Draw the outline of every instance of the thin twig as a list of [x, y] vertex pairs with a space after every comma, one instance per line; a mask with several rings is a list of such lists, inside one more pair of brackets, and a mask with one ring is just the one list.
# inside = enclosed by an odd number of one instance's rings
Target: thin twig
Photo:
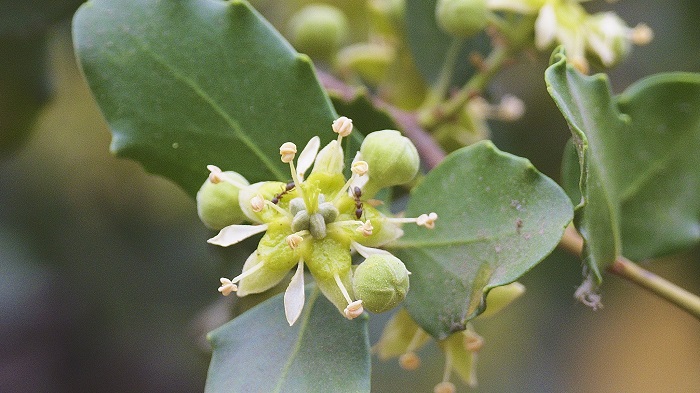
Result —
[[[653, 273], [641, 267], [623, 256], [618, 256], [612, 265], [607, 268], [607, 271], [620, 277], [630, 281], [675, 305], [700, 320], [700, 297]], [[568, 226], [560, 243], [560, 247], [580, 257], [583, 250], [583, 239], [573, 227], [574, 226]]]
[[345, 101], [352, 101], [359, 94], [367, 94], [373, 105], [379, 109], [385, 110], [400, 129], [415, 144], [421, 158], [428, 169], [431, 169], [438, 165], [446, 156], [445, 152], [430, 135], [420, 126], [414, 113], [402, 110], [363, 90], [346, 84], [342, 81], [324, 71], [317, 70], [317, 74], [320, 81], [324, 88], [337, 94]]

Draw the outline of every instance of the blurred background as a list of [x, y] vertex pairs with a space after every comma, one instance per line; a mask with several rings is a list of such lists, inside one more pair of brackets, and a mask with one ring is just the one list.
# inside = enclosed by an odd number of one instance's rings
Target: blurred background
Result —
[[[80, 2], [69, 0], [15, 2], [0, 0], [0, 392], [202, 392], [209, 358], [201, 335], [221, 321], [212, 320], [212, 308], [221, 307], [216, 280], [234, 264], [242, 264], [241, 257], [205, 243], [211, 233], [199, 222], [194, 201], [169, 181], [148, 174], [135, 162], [115, 159], [109, 152], [110, 133], [77, 68], [71, 47], [70, 16]], [[525, 296], [501, 314], [476, 324], [476, 330], [487, 339], [478, 361], [479, 392], [700, 392], [700, 322], [626, 282], [609, 276], [603, 288], [604, 309], [594, 312], [575, 302], [572, 293], [581, 280], [580, 261], [558, 250], [520, 280], [529, 288]], [[654, 29], [655, 38], [650, 45], [634, 49], [627, 60], [609, 73], [616, 94], [634, 81], [652, 73], [668, 71], [700, 71], [700, 2], [689, 0], [658, 2], [642, 0], [610, 4], [598, 1], [586, 5], [591, 10], [613, 9], [631, 25], [644, 21]], [[562, 150], [570, 132], [547, 93], [542, 79], [548, 55], [513, 65], [500, 75], [490, 89], [497, 95], [512, 93], [526, 102], [525, 116], [514, 124], [491, 124], [494, 142], [502, 149], [528, 158], [544, 173], [557, 180]], [[442, 375], [443, 360], [434, 344], [421, 351], [423, 366], [413, 373], [400, 369], [395, 361], [373, 363], [373, 392], [430, 392]], [[700, 295], [700, 248], [681, 255], [659, 261], [639, 261], [644, 267]], [[286, 16], [307, 2], [262, 0], [253, 3], [285, 34]], [[360, 0], [327, 2], [344, 6], [353, 20], [362, 21]], [[375, 343], [388, 316], [382, 315], [371, 318], [371, 341]]]

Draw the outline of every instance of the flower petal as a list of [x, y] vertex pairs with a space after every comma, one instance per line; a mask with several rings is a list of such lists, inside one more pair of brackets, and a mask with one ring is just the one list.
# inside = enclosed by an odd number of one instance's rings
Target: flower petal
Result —
[[318, 151], [320, 147], [320, 138], [317, 136], [315, 136], [309, 140], [309, 141], [298, 157], [296, 169], [299, 176], [303, 178], [306, 171], [310, 168], [314, 161], [317, 155]]
[[390, 252], [382, 249], [373, 248], [361, 245], [361, 244], [355, 241], [351, 241], [351, 247], [355, 249], [359, 254], [366, 258], [372, 255], [387, 255], [394, 256]]
[[[277, 285], [287, 274], [289, 270], [274, 270], [270, 269], [265, 264], [256, 271], [256, 272], [241, 279], [238, 286], [237, 296], [242, 297], [250, 294], [261, 293]], [[242, 270], [245, 272], [262, 262], [259, 258], [256, 250], [247, 258]]]
[[407, 312], [405, 308], [401, 308], [398, 312], [396, 312], [385, 326], [379, 341], [373, 346], [372, 351], [377, 354], [380, 360], [386, 360], [393, 357], [397, 357], [409, 351], [409, 347], [412, 345], [411, 351], [416, 351], [426, 344], [431, 337], [417, 325]]
[[[344, 311], [348, 304], [348, 303], [338, 286], [334, 278], [322, 277], [318, 275], [314, 275], [317, 285], [326, 298], [332, 302], [341, 314], [345, 317]], [[352, 272], [349, 267], [343, 271], [338, 272], [341, 281], [351, 297], [353, 297], [352, 286]], [[313, 276], [314, 271], [311, 271]]]
[[546, 4], [541, 8], [538, 16], [535, 22], [535, 39], [536, 47], [541, 50], [547, 49], [553, 42], [557, 34], [558, 26], [556, 14], [552, 4]]
[[225, 247], [235, 244], [252, 236], [267, 230], [268, 226], [266, 223], [262, 225], [231, 225], [223, 228], [215, 237], [211, 238], [206, 242]]
[[292, 278], [285, 292], [284, 299], [285, 315], [290, 326], [292, 326], [301, 314], [305, 302], [304, 281], [304, 265], [303, 260], [300, 259], [296, 272]]

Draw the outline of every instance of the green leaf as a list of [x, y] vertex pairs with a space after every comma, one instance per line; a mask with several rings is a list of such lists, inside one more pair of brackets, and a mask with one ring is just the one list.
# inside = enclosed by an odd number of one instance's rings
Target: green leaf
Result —
[[313, 284], [306, 287], [306, 304], [301, 316], [291, 328], [287, 323], [284, 314], [282, 294], [268, 300], [243, 314], [210, 334], [209, 338], [214, 349], [205, 390], [209, 393], [236, 392], [327, 392], [331, 390], [339, 392], [370, 392], [370, 361], [366, 314], [352, 321], [343, 318], [334, 306], [323, 297]]
[[491, 288], [513, 282], [547, 256], [558, 243], [573, 215], [572, 205], [564, 192], [555, 182], [538, 172], [529, 161], [500, 151], [491, 142], [485, 141], [453, 152], [416, 187], [407, 207], [406, 215], [412, 217], [433, 211], [439, 215], [434, 230], [413, 226], [404, 226], [405, 235], [392, 246], [394, 252], [406, 265], [411, 273], [411, 285], [405, 304], [410, 314], [421, 327], [436, 338], [443, 339], [453, 332], [465, 329], [466, 322], [485, 310], [484, 298]]
[[[147, 170], [170, 178], [193, 196], [207, 177], [206, 164], [214, 164], [225, 170], [235, 170], [252, 182], [264, 180], [289, 180], [289, 169], [279, 160], [279, 146], [286, 141], [292, 141], [302, 148], [313, 135], [320, 135], [324, 143], [334, 139], [330, 126], [336, 115], [326, 94], [319, 85], [308, 57], [298, 54], [259, 14], [243, 1], [194, 0], [169, 1], [93, 0], [83, 5], [75, 15], [73, 30], [76, 52], [89, 85], [113, 132], [112, 149], [117, 155], [140, 161]], [[355, 147], [359, 138], [349, 139]]]
[[[417, 67], [425, 79], [431, 84], [437, 83], [443, 68], [443, 64], [452, 44], [455, 39], [439, 28], [435, 16], [435, 11], [437, 0], [406, 0], [406, 12], [407, 40]], [[455, 58], [455, 63], [450, 65], [454, 68], [452, 85], [463, 85], [476, 70], [467, 60], [472, 52], [487, 53], [490, 44], [488, 38], [485, 34], [481, 34], [476, 37], [462, 43], [459, 55]]]
[[565, 53], [561, 50], [554, 53], [552, 64], [545, 73], [550, 93], [569, 123], [578, 155], [580, 168], [578, 172], [570, 169], [565, 172], [565, 183], [579, 182], [579, 189], [583, 199], [577, 210], [577, 227], [585, 238], [589, 267], [596, 273], [599, 283], [601, 270], [614, 262], [615, 257], [621, 254], [636, 260], [655, 258], [691, 247], [700, 241], [700, 121], [700, 74], [680, 73], [659, 74], [639, 81], [618, 97], [613, 97], [607, 77], [603, 75], [585, 76], [566, 64]]

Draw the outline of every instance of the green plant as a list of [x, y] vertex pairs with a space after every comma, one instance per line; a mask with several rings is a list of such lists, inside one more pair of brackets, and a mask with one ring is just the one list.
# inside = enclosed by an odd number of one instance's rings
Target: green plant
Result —
[[[190, 0], [163, 2], [94, 0], [83, 5], [74, 18], [73, 32], [76, 52], [86, 78], [113, 132], [112, 150], [177, 183], [193, 197], [205, 181], [231, 184], [236, 217], [225, 224], [204, 222], [222, 231], [209, 242], [226, 247], [265, 231], [237, 278], [221, 278], [220, 293], [244, 295], [272, 290], [295, 269], [285, 293], [261, 303], [210, 334], [213, 351], [206, 391], [326, 391], [361, 392], [370, 390], [370, 347], [360, 294], [374, 296], [388, 289], [393, 299], [367, 308], [381, 312], [406, 297], [377, 347], [381, 357], [401, 356], [401, 365], [410, 370], [418, 365], [415, 351], [432, 336], [445, 354], [445, 373], [435, 392], [453, 392], [452, 371], [469, 386], [475, 383], [475, 355], [484, 343], [470, 323], [493, 304], [505, 305], [523, 292], [516, 282], [560, 244], [584, 256], [584, 281], [576, 294], [581, 301], [597, 309], [605, 271], [631, 279], [700, 318], [700, 299], [667, 282], [644, 274], [622, 254], [637, 260], [660, 257], [697, 245], [700, 207], [698, 174], [700, 74], [672, 73], [648, 77], [615, 97], [604, 74], [585, 76], [592, 65], [611, 66], [625, 57], [633, 44], [647, 44], [652, 34], [644, 24], [631, 29], [615, 14], [589, 14], [577, 1], [490, 1], [479, 22], [451, 37], [437, 26], [435, 1], [369, 1], [367, 5], [371, 17], [365, 43], [355, 42], [352, 53], [337, 48], [341, 40], [318, 42], [321, 69], [315, 69], [310, 57], [297, 53], [263, 17], [244, 1]], [[563, 188], [535, 169], [528, 160], [500, 151], [491, 141], [487, 119], [513, 120], [523, 113], [522, 102], [511, 97], [490, 105], [486, 89], [498, 73], [524, 52], [550, 49], [559, 44], [545, 73], [548, 90], [572, 129], [572, 144], [564, 158]], [[390, 290], [381, 279], [354, 283], [353, 250], [370, 262], [382, 255], [410, 273], [407, 294], [403, 280]], [[465, 52], [470, 53], [470, 69], [460, 71]], [[309, 141], [296, 160], [296, 143]], [[428, 171], [418, 176], [418, 154]], [[391, 213], [405, 202], [404, 218]], [[306, 267], [315, 280], [304, 287]], [[243, 178], [233, 179], [220, 169], [237, 172]], [[253, 225], [240, 225], [241, 212]], [[303, 47], [313, 46], [313, 36], [308, 36]], [[573, 218], [576, 228], [565, 231]]]

